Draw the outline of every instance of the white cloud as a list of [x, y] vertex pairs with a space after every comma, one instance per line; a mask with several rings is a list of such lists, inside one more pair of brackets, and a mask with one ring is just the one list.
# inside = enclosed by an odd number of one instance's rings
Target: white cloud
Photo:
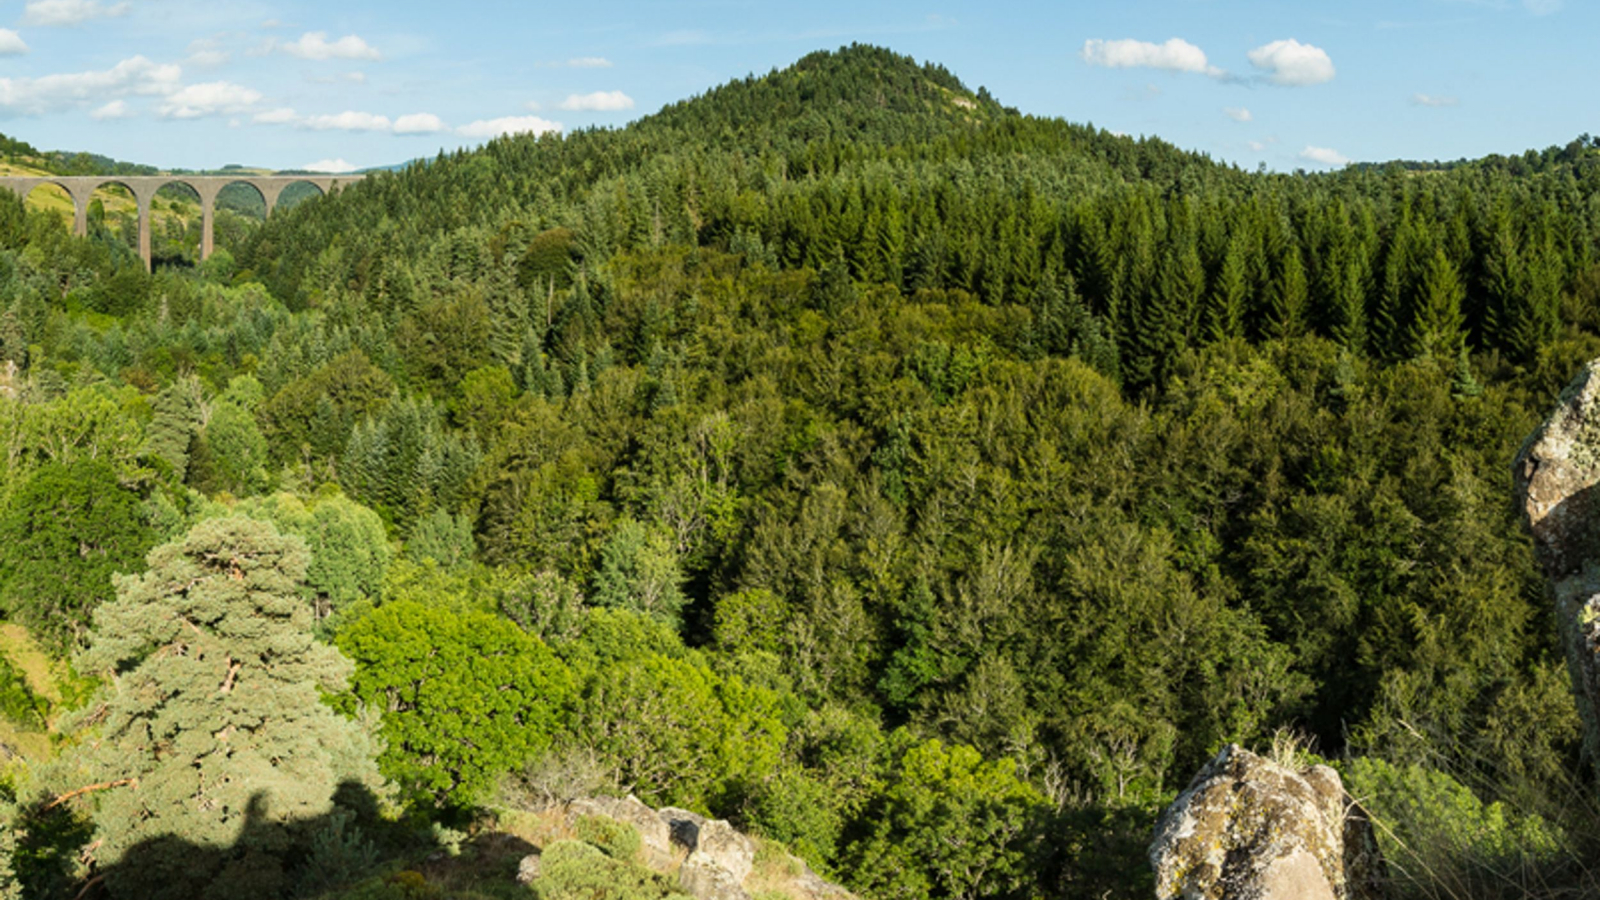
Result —
[[1247, 141], [1247, 146], [1251, 151], [1259, 153], [1265, 151], [1268, 145], [1264, 142], [1255, 140]]
[[525, 104], [525, 108], [531, 111], [538, 111], [542, 109], [542, 105], [537, 101], [530, 100]]
[[387, 116], [355, 111], [348, 111], [334, 115], [320, 115], [305, 118], [299, 121], [303, 126], [315, 130], [376, 131], [389, 131], [392, 127], [391, 120]]
[[491, 138], [503, 135], [529, 133], [537, 135], [549, 132], [560, 132], [563, 127], [561, 123], [551, 121], [535, 116], [511, 116], [488, 120], [479, 120], [458, 128], [457, 133], [463, 136], [473, 138]]
[[1253, 116], [1247, 108], [1239, 107], [1226, 107], [1223, 111], [1227, 117], [1237, 122], [1245, 123], [1253, 121]]
[[363, 84], [368, 80], [364, 71], [349, 71], [342, 73], [312, 76], [308, 75], [306, 79], [309, 83], [320, 84], [336, 84], [340, 83]]
[[230, 54], [222, 49], [218, 41], [214, 38], [196, 39], [190, 43], [188, 49], [190, 56], [185, 60], [188, 64], [201, 67], [211, 67], [221, 65], [229, 60]]
[[1535, 16], [1542, 16], [1552, 14], [1561, 10], [1563, 6], [1563, 0], [1523, 0], [1524, 7]]
[[131, 8], [129, 2], [122, 2], [107, 6], [95, 0], [34, 0], [26, 4], [20, 24], [27, 26], [74, 26], [94, 19], [125, 16]]
[[1161, 44], [1129, 39], [1110, 40], [1092, 39], [1086, 41], [1079, 55], [1090, 65], [1117, 68], [1146, 67], [1174, 71], [1193, 72], [1217, 76], [1223, 75], [1222, 70], [1210, 65], [1204, 52], [1198, 47], [1184, 40], [1174, 37]]
[[612, 111], [630, 109], [634, 107], [634, 100], [621, 91], [611, 91], [609, 92], [597, 92], [581, 95], [574, 94], [569, 96], [560, 104], [560, 108], [567, 110]]
[[1276, 84], [1288, 86], [1307, 86], [1331, 81], [1335, 75], [1335, 69], [1329, 55], [1320, 48], [1290, 38], [1269, 43], [1248, 52], [1248, 58], [1255, 67], [1266, 71], [1267, 79]]
[[29, 52], [29, 48], [18, 33], [13, 30], [0, 28], [0, 56], [22, 55]]
[[302, 169], [307, 171], [332, 174], [343, 174], [356, 171], [357, 167], [341, 158], [336, 159], [326, 159], [304, 165]]
[[133, 114], [124, 100], [114, 100], [90, 112], [90, 117], [96, 120], [107, 120], [127, 118]]
[[394, 134], [425, 134], [441, 132], [448, 130], [448, 126], [436, 115], [429, 113], [417, 113], [399, 116], [393, 124]]
[[1299, 154], [1300, 159], [1322, 165], [1334, 167], [1343, 167], [1351, 162], [1350, 158], [1333, 149], [1308, 145]]
[[188, 119], [217, 114], [231, 114], [245, 111], [261, 100], [262, 96], [258, 91], [233, 83], [218, 81], [186, 86], [166, 97], [158, 108], [158, 113], [165, 118]]
[[609, 68], [613, 66], [613, 63], [607, 59], [602, 57], [581, 57], [568, 60], [567, 65], [574, 68]]
[[1411, 96], [1410, 101], [1413, 105], [1431, 107], [1449, 107], [1458, 105], [1458, 98], [1451, 96], [1442, 96], [1417, 93]]
[[281, 45], [282, 49], [291, 55], [305, 59], [317, 60], [340, 59], [365, 59], [376, 60], [381, 58], [381, 54], [358, 35], [351, 34], [330, 42], [326, 32], [307, 32], [299, 40]]
[[289, 124], [298, 120], [298, 116], [292, 108], [277, 108], [259, 113], [252, 117], [252, 122], [259, 124]]
[[0, 110], [26, 114], [37, 114], [131, 95], [162, 96], [173, 94], [180, 89], [181, 68], [177, 65], [157, 64], [142, 56], [134, 56], [107, 70], [42, 76], [37, 78], [0, 78]]

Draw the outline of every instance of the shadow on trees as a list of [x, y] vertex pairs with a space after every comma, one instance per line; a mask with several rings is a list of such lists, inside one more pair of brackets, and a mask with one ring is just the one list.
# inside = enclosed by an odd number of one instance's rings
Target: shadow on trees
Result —
[[400, 853], [427, 856], [440, 848], [433, 838], [403, 822], [389, 822], [380, 816], [378, 800], [365, 785], [347, 781], [336, 791], [333, 808], [326, 815], [286, 822], [273, 820], [268, 814], [266, 791], [252, 795], [236, 840], [223, 846], [195, 841], [188, 836], [166, 835], [136, 844], [117, 861], [94, 865], [84, 881], [74, 862], [84, 856], [93, 857], [92, 824], [64, 810], [39, 811], [28, 818], [26, 836], [19, 842], [16, 862], [24, 900], [87, 900], [101, 897], [123, 900], [191, 900], [195, 898], [310, 898], [367, 876], [382, 859]]

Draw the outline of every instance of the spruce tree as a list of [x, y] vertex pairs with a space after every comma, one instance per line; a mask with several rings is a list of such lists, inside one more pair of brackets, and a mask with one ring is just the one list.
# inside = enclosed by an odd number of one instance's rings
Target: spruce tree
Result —
[[1437, 249], [1423, 273], [1419, 287], [1416, 314], [1410, 334], [1412, 356], [1433, 358], [1447, 365], [1455, 362], [1465, 344], [1465, 324], [1461, 307], [1466, 293], [1455, 267], [1441, 249]]
[[335, 790], [380, 785], [367, 732], [322, 704], [321, 693], [343, 691], [352, 671], [348, 660], [312, 636], [312, 609], [299, 593], [310, 557], [303, 540], [283, 536], [269, 523], [240, 517], [202, 521], [184, 538], [151, 551], [147, 573], [120, 579], [117, 600], [99, 609], [90, 649], [80, 657], [80, 668], [104, 676], [108, 689], [82, 720], [76, 770], [97, 788], [95, 859], [114, 897], [275, 897], [288, 886], [286, 863], [304, 846], [315, 818], [335, 814]]

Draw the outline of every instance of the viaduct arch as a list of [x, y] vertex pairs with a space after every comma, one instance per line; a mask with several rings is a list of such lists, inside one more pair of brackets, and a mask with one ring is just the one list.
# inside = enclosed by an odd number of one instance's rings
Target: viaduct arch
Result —
[[125, 186], [135, 197], [138, 211], [139, 251], [147, 270], [151, 269], [151, 206], [157, 191], [171, 183], [188, 185], [200, 198], [202, 213], [201, 259], [208, 259], [214, 248], [214, 223], [216, 199], [222, 188], [241, 182], [254, 187], [265, 200], [267, 215], [271, 214], [283, 190], [292, 184], [303, 182], [311, 184], [325, 195], [346, 184], [363, 179], [363, 174], [334, 176], [294, 175], [254, 176], [197, 176], [175, 175], [136, 176], [0, 176], [0, 185], [11, 190], [24, 200], [38, 186], [48, 184], [59, 186], [68, 193], [74, 203], [74, 233], [79, 236], [87, 236], [88, 210], [92, 194], [99, 187], [112, 184]]

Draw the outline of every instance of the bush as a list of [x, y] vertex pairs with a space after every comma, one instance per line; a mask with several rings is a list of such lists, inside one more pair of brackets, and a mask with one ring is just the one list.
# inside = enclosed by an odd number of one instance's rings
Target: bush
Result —
[[608, 900], [656, 900], [682, 894], [670, 882], [640, 866], [610, 857], [595, 847], [579, 841], [559, 841], [547, 846], [541, 856], [542, 869], [540, 878], [533, 882], [534, 893], [541, 900], [589, 900], [602, 897]]
[[1390, 894], [1395, 898], [1525, 898], [1590, 895], [1599, 885], [1593, 883], [1581, 854], [1559, 827], [1536, 815], [1522, 815], [1498, 802], [1485, 803], [1449, 774], [1415, 765], [1397, 766], [1376, 757], [1361, 757], [1341, 765], [1348, 791], [1365, 807], [1377, 827], [1378, 838], [1394, 879]]
[[574, 828], [577, 837], [603, 851], [614, 859], [633, 860], [641, 848], [641, 839], [636, 827], [604, 816], [587, 815], [579, 818]]

